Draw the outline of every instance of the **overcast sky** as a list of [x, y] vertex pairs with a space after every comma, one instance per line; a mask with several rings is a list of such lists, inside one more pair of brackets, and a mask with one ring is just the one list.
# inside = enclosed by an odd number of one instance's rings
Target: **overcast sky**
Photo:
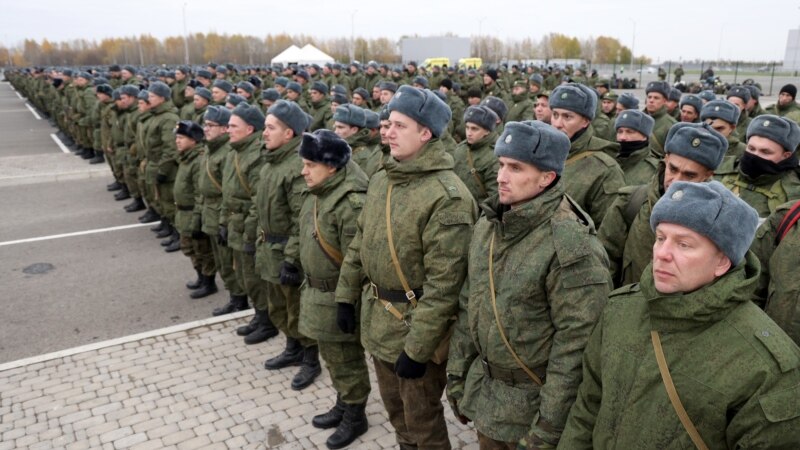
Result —
[[[800, 0], [767, 0], [740, 2], [713, 0], [673, 0], [656, 2], [643, 0], [554, 0], [546, 2], [513, 0], [394, 2], [343, 0], [266, 1], [262, 0], [84, 0], [77, 1], [49, 0], [3, 0], [0, 4], [0, 38], [5, 45], [17, 45], [27, 38], [61, 41], [79, 38], [96, 39], [149, 33], [159, 38], [183, 34], [182, 13], [185, 3], [188, 32], [249, 33], [260, 37], [270, 33], [307, 34], [322, 37], [350, 37], [352, 25], [356, 36], [399, 38], [403, 35], [437, 35], [449, 32], [466, 37], [480, 33], [504, 39], [540, 38], [551, 31], [582, 38], [603, 35], [615, 37], [628, 47], [632, 45], [635, 31], [635, 54], [650, 56], [654, 61], [688, 59], [783, 60], [789, 31], [800, 27]], [[420, 9], [411, 8], [415, 4], [425, 5]]]

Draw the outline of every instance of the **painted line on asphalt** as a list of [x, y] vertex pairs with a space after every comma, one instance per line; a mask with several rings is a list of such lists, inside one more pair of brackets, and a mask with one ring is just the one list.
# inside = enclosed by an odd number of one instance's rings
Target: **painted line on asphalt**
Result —
[[144, 223], [127, 225], [97, 229], [61, 234], [23, 239], [10, 241], [0, 242], [0, 247], [18, 244], [36, 242], [71, 237], [81, 236], [121, 230], [137, 228], [146, 226], [157, 222]]
[[30, 105], [26, 103], [25, 105], [28, 110], [33, 114], [36, 119], [37, 120], [41, 120], [41, 118], [38, 114]]
[[20, 93], [15, 90], [13, 91], [15, 92], [19, 99], [24, 100], [26, 99], [20, 94]]
[[56, 135], [51, 133], [50, 136], [64, 153], [68, 154], [71, 152]]
[[149, 338], [157, 337], [185, 331], [195, 328], [212, 325], [238, 319], [252, 315], [254, 312], [253, 308], [225, 315], [208, 318], [177, 325], [104, 341], [36, 356], [6, 363], [0, 365], [0, 372], [26, 366], [32, 364], [39, 363], [114, 346], [121, 345]]

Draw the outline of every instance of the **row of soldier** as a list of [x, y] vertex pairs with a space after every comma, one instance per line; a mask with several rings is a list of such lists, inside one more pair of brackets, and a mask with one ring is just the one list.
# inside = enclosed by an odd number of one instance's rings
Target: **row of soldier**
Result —
[[[446, 85], [435, 91], [387, 82], [379, 84], [380, 115], [369, 124], [370, 111], [342, 96], [312, 135], [313, 114], [285, 93], [262, 109], [226, 95], [215, 100], [195, 121], [180, 120], [170, 100], [176, 91], [154, 80], [146, 94], [118, 87], [117, 111], [123, 98], [139, 98], [131, 145], [114, 148], [129, 156], [144, 148], [145, 159], [135, 159], [139, 187], [154, 217], [160, 217], [199, 271], [194, 293], [211, 290], [218, 270], [232, 299], [215, 314], [245, 309], [249, 297], [257, 311], [250, 324], [237, 330], [251, 344], [283, 332], [287, 338], [285, 351], [264, 364], [271, 370], [301, 364], [291, 386], [302, 390], [320, 373], [318, 354], [326, 360], [337, 397], [332, 409], [313, 418], [314, 426], [337, 428], [327, 443], [331, 449], [346, 446], [367, 429], [364, 407], [369, 389], [364, 349], [372, 356], [382, 398], [401, 448], [450, 448], [440, 398], [444, 389], [458, 419], [475, 423], [481, 448], [545, 448], [664, 447], [695, 444], [698, 434], [713, 446], [789, 448], [799, 439], [791, 387], [798, 383], [797, 315], [794, 310], [797, 233], [787, 213], [797, 199], [799, 128], [789, 115], [796, 110], [794, 85], [784, 86], [774, 114], [753, 113], [758, 88], [737, 86], [722, 100], [685, 95], [675, 101], [666, 82], [650, 82], [643, 111], [634, 96], [623, 94], [610, 106], [614, 93], [571, 83], [535, 93], [534, 117], [507, 120], [521, 102], [487, 94], [454, 121]], [[658, 350], [640, 344], [640, 333], [663, 332], [670, 363], [681, 366], [677, 390], [697, 428], [690, 432], [661, 382], [664, 374], [651, 358]], [[158, 159], [147, 178], [153, 148], [160, 145], [174, 160]], [[628, 391], [653, 379], [634, 404]], [[611, 122], [615, 137], [605, 140], [596, 131]], [[313, 84], [308, 95], [331, 93], [324, 84]], [[673, 100], [683, 122], [678, 124], [667, 110]], [[530, 93], [530, 84], [517, 83], [517, 96]], [[151, 119], [169, 114], [170, 128]], [[693, 339], [702, 343], [694, 353], [685, 351]], [[195, 85], [193, 103], [205, 94]], [[737, 132], [744, 115], [750, 124]], [[228, 88], [216, 80], [211, 90]]]

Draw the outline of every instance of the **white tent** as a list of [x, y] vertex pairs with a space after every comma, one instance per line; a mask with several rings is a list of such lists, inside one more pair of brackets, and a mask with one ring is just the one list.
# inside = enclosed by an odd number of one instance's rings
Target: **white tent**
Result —
[[271, 60], [271, 64], [277, 64], [279, 63], [284, 65], [293, 64], [302, 64], [306, 65], [313, 64], [318, 64], [333, 63], [334, 59], [309, 43], [301, 49], [294, 45], [292, 45]]

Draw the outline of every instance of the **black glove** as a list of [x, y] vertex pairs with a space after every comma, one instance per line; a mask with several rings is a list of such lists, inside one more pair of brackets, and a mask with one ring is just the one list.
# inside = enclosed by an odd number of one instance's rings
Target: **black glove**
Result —
[[244, 243], [243, 246], [243, 252], [248, 255], [253, 256], [255, 255], [256, 249], [255, 244], [253, 243]]
[[421, 378], [426, 373], [426, 364], [417, 362], [409, 357], [404, 350], [403, 350], [397, 360], [394, 368], [397, 375], [402, 378], [413, 379]]
[[300, 274], [298, 268], [292, 264], [285, 261], [281, 264], [280, 275], [280, 282], [282, 285], [293, 286], [300, 286], [301, 282]]
[[228, 231], [226, 226], [221, 225], [220, 227], [219, 225], [219, 231], [217, 239], [218, 244], [221, 246], [227, 246], [228, 242]]
[[207, 235], [200, 230], [193, 230], [191, 234], [192, 239], [199, 240], [201, 240], [207, 238]]
[[160, 173], [156, 175], [156, 183], [158, 184], [162, 184], [166, 182], [168, 178], [167, 175], [161, 174]]
[[336, 321], [337, 325], [342, 332], [348, 334], [354, 334], [356, 329], [355, 316], [355, 305], [346, 303], [338, 303], [337, 316]]

